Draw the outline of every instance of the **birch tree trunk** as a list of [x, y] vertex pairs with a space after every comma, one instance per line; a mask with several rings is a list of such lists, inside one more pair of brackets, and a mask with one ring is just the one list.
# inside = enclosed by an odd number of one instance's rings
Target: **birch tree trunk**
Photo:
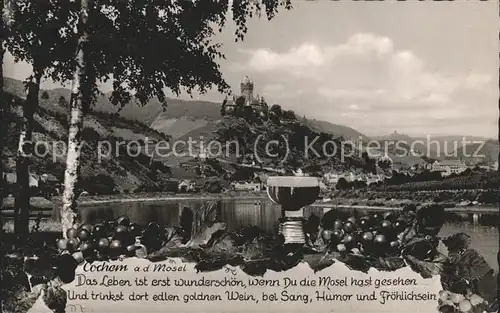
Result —
[[28, 86], [28, 94], [23, 107], [23, 122], [19, 140], [16, 162], [16, 174], [17, 178], [16, 185], [17, 189], [15, 201], [15, 232], [22, 240], [26, 240], [29, 234], [30, 195], [30, 178], [29, 165], [31, 158], [33, 147], [32, 141], [33, 125], [34, 123], [33, 118], [39, 102], [38, 100], [40, 87], [41, 75], [41, 70], [34, 65], [34, 76]]
[[[6, 118], [7, 106], [10, 106], [10, 103], [6, 103], [3, 91], [4, 84], [3, 67], [4, 52], [5, 54], [4, 43], [5, 24], [3, 13], [4, 15], [4, 0], [0, 0], [0, 9], [3, 17], [0, 20], [0, 31], [2, 36], [0, 44], [0, 225], [2, 225], [2, 229], [0, 229], [0, 269], [5, 269], [4, 260], [5, 255], [4, 248], [4, 237], [2, 212], [3, 208], [3, 200], [5, 184], [4, 178], [3, 165], [4, 156], [3, 151], [5, 143], [5, 137], [7, 133], [8, 123]], [[2, 299], [0, 299], [0, 312], [3, 312]]]
[[88, 39], [87, 27], [88, 19], [89, 0], [81, 0], [79, 31], [80, 31], [76, 56], [77, 63], [73, 78], [72, 91], [70, 103], [71, 116], [68, 137], [68, 141], [66, 167], [64, 179], [64, 190], [62, 199], [61, 218], [62, 229], [64, 238], [66, 238], [67, 230], [77, 225], [78, 221], [77, 195], [75, 193], [77, 184], [79, 177], [80, 159], [80, 155], [82, 143], [81, 136], [83, 125], [84, 111], [84, 107], [90, 104], [83, 103], [91, 98], [85, 93], [90, 92], [88, 84], [87, 74], [88, 68], [86, 63], [85, 50]]
[[[500, 142], [500, 116], [499, 114], [498, 123], [498, 139]], [[500, 202], [500, 188], [498, 188], [497, 191], [497, 201]], [[497, 301], [500, 301], [500, 288], [497, 288]], [[497, 260], [499, 267], [500, 265], [500, 249], [497, 255]], [[497, 274], [497, 286], [500, 286], [500, 274]], [[500, 223], [497, 219], [497, 230], [500, 235]], [[500, 166], [497, 167], [497, 172], [500, 178]], [[500, 152], [499, 150], [497, 162], [500, 162]], [[499, 113], [500, 111], [500, 97], [498, 101]], [[500, 245], [500, 236], [499, 238], [499, 247]], [[500, 212], [500, 206], [499, 208], [499, 214]], [[500, 179], [499, 177], [499, 181], [500, 183]]]
[[[4, 147], [5, 143], [5, 137], [7, 133], [8, 126], [8, 122], [6, 118], [8, 108], [6, 107], [11, 105], [5, 102], [5, 98], [3, 92], [4, 83], [3, 68], [3, 60], [5, 51], [4, 46], [4, 42], [2, 42], [6, 39], [2, 36], [0, 44], [0, 222], [3, 226], [3, 222], [1, 212], [3, 205], [3, 198], [5, 186], [3, 166], [4, 157], [3, 152]], [[0, 31], [4, 36], [5, 28], [5, 23], [3, 15], [4, 11], [4, 1], [0, 0], [0, 7], [2, 14], [2, 18], [0, 21]], [[2, 238], [0, 238], [0, 246], [2, 241]]]

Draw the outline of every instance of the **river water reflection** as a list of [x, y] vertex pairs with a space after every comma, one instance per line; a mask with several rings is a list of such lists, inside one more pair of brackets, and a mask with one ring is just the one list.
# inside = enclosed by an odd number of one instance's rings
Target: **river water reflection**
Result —
[[[187, 207], [195, 210], [203, 205], [206, 200], [181, 199], [183, 200], [176, 200], [118, 203], [112, 203], [85, 205], [81, 206], [82, 221], [94, 223], [103, 219], [117, 217], [121, 215], [127, 215], [132, 221], [143, 225], [153, 221], [165, 226], [177, 226], [181, 209]], [[222, 201], [222, 206], [219, 214], [221, 220], [226, 222], [229, 230], [237, 230], [244, 226], [255, 225], [269, 233], [275, 232], [277, 228], [277, 222], [281, 215], [280, 207], [275, 205], [267, 199], [227, 199]], [[489, 218], [483, 218], [477, 224], [465, 218], [459, 220], [455, 218], [444, 225], [440, 235], [445, 236], [460, 232], [468, 233], [472, 240], [472, 247], [482, 254], [492, 267], [498, 270], [497, 256], [499, 239], [499, 235], [495, 227], [482, 225], [481, 221]], [[311, 206], [304, 209], [304, 215], [308, 216], [312, 213], [320, 217], [324, 214], [325, 209]], [[496, 220], [498, 216], [490, 215]]]

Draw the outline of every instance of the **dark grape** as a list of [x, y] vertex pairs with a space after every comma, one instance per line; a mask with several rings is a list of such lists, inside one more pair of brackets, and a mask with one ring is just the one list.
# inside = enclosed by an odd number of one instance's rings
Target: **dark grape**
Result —
[[75, 278], [75, 271], [78, 265], [77, 261], [71, 255], [67, 254], [63, 254], [58, 258], [56, 268], [55, 274], [60, 278], [63, 283], [67, 284], [72, 282]]
[[46, 277], [42, 276], [31, 276], [30, 281], [31, 286], [35, 286], [40, 284], [44, 284], [48, 282], [50, 280]]
[[106, 233], [106, 228], [104, 224], [99, 223], [94, 226], [93, 233], [94, 237], [99, 238], [99, 237], [103, 237]]
[[98, 243], [98, 247], [101, 252], [107, 250], [109, 246], [109, 240], [106, 238], [102, 238], [100, 239], [99, 239]]
[[347, 233], [352, 233], [355, 229], [355, 224], [350, 221], [347, 221], [343, 226], [343, 230]]
[[73, 252], [77, 250], [79, 245], [79, 240], [76, 238], [69, 238], [67, 242], [67, 249], [69, 252]]
[[343, 228], [343, 222], [340, 220], [335, 220], [333, 224], [333, 228], [334, 230], [338, 230]]
[[124, 216], [120, 216], [117, 220], [117, 224], [120, 225], [127, 227], [130, 225], [130, 219], [128, 217]]
[[92, 225], [88, 224], [82, 224], [79, 228], [79, 230], [83, 230], [82, 229], [86, 230], [90, 233], [92, 233], [93, 229]]
[[359, 223], [360, 227], [364, 230], [368, 230], [371, 226], [370, 220], [367, 218], [362, 218]]
[[456, 312], [454, 306], [448, 305], [444, 305], [446, 306], [442, 306], [439, 308], [439, 312], [444, 313], [452, 313]]
[[91, 232], [89, 230], [81, 228], [78, 232], [78, 237], [81, 241], [85, 241], [89, 240], [91, 236]]
[[128, 230], [131, 235], [131, 236], [135, 237], [140, 235], [142, 230], [140, 226], [137, 224], [133, 223], [129, 225]]
[[67, 230], [66, 234], [67, 238], [76, 238], [78, 233], [78, 232], [75, 228], [71, 228]]

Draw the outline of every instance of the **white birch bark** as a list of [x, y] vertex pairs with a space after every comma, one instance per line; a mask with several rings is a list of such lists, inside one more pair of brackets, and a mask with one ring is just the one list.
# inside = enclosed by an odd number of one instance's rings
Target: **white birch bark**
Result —
[[88, 17], [89, 0], [80, 0], [81, 5], [80, 10], [80, 22], [79, 26], [81, 27], [76, 56], [77, 65], [74, 73], [71, 98], [70, 103], [71, 116], [68, 137], [68, 142], [66, 166], [64, 181], [64, 190], [62, 199], [61, 218], [62, 229], [64, 238], [66, 238], [67, 229], [77, 225], [78, 221], [77, 195], [75, 193], [79, 175], [81, 139], [81, 133], [83, 126], [84, 110], [83, 112], [84, 105], [83, 101], [89, 98], [83, 96], [85, 86], [82, 85], [86, 75], [85, 50], [85, 45], [88, 39], [86, 28]]

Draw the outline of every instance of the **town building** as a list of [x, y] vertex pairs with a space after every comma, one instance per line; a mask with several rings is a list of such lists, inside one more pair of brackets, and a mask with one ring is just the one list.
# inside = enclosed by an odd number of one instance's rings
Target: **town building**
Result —
[[50, 183], [55, 184], [59, 183], [59, 180], [53, 174], [49, 174], [45, 173], [40, 176], [40, 182], [47, 183], [47, 184]]
[[192, 161], [187, 162], [183, 163], [179, 166], [185, 170], [187, 171], [196, 172], [200, 167], [198, 163], [199, 162]]
[[440, 172], [442, 176], [448, 176], [452, 174], [459, 174], [463, 172], [468, 168], [465, 162], [461, 160], [444, 160], [440, 161], [436, 161], [432, 164], [431, 171], [436, 172]]
[[327, 172], [329, 173], [325, 173], [323, 177], [324, 177], [325, 181], [329, 184], [336, 184], [341, 177], [343, 177], [343, 174], [338, 173], [334, 172]]
[[369, 185], [374, 184], [381, 182], [385, 179], [385, 176], [383, 175], [375, 174], [371, 174], [366, 176], [366, 182], [367, 186], [371, 186]]
[[432, 171], [433, 167], [433, 163], [429, 162], [430, 163], [425, 164], [424, 169], [430, 171]]
[[381, 174], [365, 173], [355, 173], [351, 172], [337, 173], [332, 171], [324, 174], [323, 177], [325, 183], [331, 187], [334, 187], [338, 182], [340, 178], [344, 178], [348, 182], [352, 182], [361, 181], [366, 182], [367, 186], [383, 181], [385, 177]]
[[[12, 185], [17, 183], [17, 174], [15, 173], [3, 173], [3, 179], [7, 184]], [[29, 177], [29, 187], [38, 187], [39, 185], [39, 179], [38, 175], [32, 174], [30, 172]]]
[[189, 180], [182, 180], [178, 185], [178, 191], [182, 193], [185, 192], [192, 192], [196, 191], [196, 185], [195, 181]]
[[322, 181], [319, 181], [319, 186], [321, 191], [326, 191], [330, 189], [329, 187], [330, 186], [326, 184]]
[[56, 195], [60, 194], [62, 189], [61, 186], [59, 179], [52, 174], [45, 173], [41, 175], [38, 183], [38, 187], [41, 188], [42, 193], [43, 193], [47, 195], [53, 194], [51, 195]]
[[253, 182], [249, 182], [243, 181], [245, 182], [234, 182], [231, 184], [234, 190], [237, 191], [242, 191], [257, 192], [261, 190], [262, 190], [263, 187], [261, 183]]

